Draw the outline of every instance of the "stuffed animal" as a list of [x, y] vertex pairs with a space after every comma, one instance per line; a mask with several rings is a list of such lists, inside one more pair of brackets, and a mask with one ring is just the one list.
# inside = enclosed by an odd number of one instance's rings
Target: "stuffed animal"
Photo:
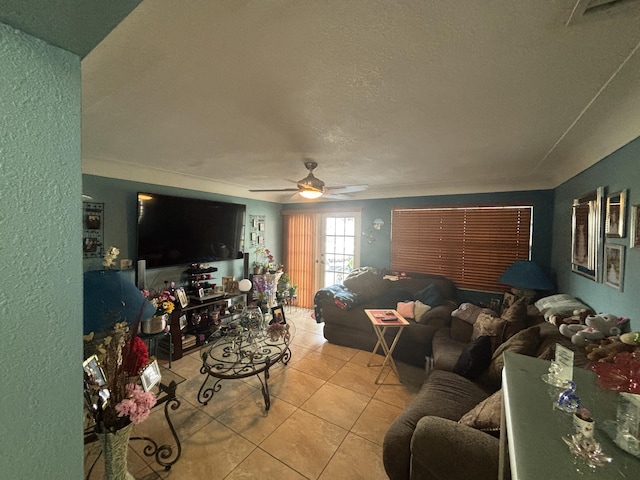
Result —
[[580, 346], [584, 346], [602, 339], [605, 338], [605, 334], [602, 332], [592, 327], [586, 325], [574, 324], [571, 325], [563, 324], [558, 328], [561, 334], [571, 339], [572, 343]]
[[593, 328], [603, 333], [605, 337], [614, 336], [618, 336], [622, 333], [624, 328], [628, 325], [630, 319], [620, 318], [612, 314], [601, 313], [601, 314], [588, 316], [585, 320], [585, 324], [589, 327]]
[[572, 312], [572, 315], [568, 316], [560, 314], [552, 314], [549, 318], [549, 322], [559, 327], [563, 324], [571, 325], [572, 324], [579, 324], [584, 325], [587, 317], [595, 314], [595, 311], [588, 309], [577, 309]]
[[587, 359], [593, 362], [606, 363], [604, 362], [612, 363], [616, 355], [622, 352], [631, 352], [640, 346], [627, 344], [615, 337], [610, 337], [605, 339], [600, 342], [591, 344], [585, 347]]
[[620, 337], [620, 339], [624, 344], [640, 347], [640, 332], [630, 332], [628, 333], [623, 333]]

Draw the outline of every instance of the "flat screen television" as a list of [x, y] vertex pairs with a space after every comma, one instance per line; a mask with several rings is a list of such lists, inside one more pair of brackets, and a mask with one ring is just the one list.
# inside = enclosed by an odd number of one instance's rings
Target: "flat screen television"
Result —
[[137, 196], [137, 259], [146, 261], [146, 268], [154, 268], [242, 258], [243, 254], [246, 205], [240, 204], [140, 192]]

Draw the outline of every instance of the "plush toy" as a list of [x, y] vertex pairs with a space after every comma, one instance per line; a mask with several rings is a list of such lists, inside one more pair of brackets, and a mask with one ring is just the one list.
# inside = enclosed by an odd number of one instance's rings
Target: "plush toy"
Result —
[[604, 314], [592, 315], [588, 316], [585, 320], [585, 324], [589, 327], [593, 328], [603, 333], [605, 337], [614, 336], [619, 336], [628, 325], [630, 319], [620, 318], [612, 314], [602, 313]]
[[577, 324], [584, 325], [587, 317], [596, 313], [590, 309], [579, 309], [573, 311], [571, 315], [568, 316], [559, 314], [552, 314], [549, 318], [549, 322], [559, 327], [563, 324], [569, 325], [573, 324]]
[[623, 333], [620, 337], [620, 339], [624, 344], [640, 347], [640, 332], [630, 332], [628, 333]]
[[605, 334], [602, 332], [592, 327], [586, 325], [574, 324], [571, 325], [563, 324], [558, 328], [561, 334], [571, 339], [571, 340], [575, 345], [584, 346], [602, 339], [605, 338]]
[[629, 352], [633, 351], [640, 346], [640, 345], [633, 345], [627, 344], [615, 337], [609, 337], [597, 343], [590, 344], [585, 347], [587, 359], [593, 362], [603, 363], [607, 362], [612, 363], [617, 354], [623, 352]]

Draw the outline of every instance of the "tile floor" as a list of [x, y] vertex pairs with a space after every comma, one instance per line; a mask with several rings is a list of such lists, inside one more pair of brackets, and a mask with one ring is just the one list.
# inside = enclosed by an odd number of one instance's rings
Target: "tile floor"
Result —
[[[207, 406], [200, 405], [196, 397], [204, 377], [199, 372], [200, 364], [198, 350], [173, 363], [171, 370], [187, 379], [176, 390], [182, 405], [170, 415], [182, 442], [182, 455], [168, 473], [142, 452], [144, 443], [135, 441], [130, 442], [128, 461], [130, 472], [139, 480], [177, 479], [181, 480], [220, 479], [232, 480], [249, 479], [319, 479], [323, 480], [386, 479], [381, 456], [383, 437], [389, 425], [413, 398], [424, 378], [424, 370], [398, 363], [402, 384], [388, 366], [381, 385], [374, 384], [380, 368], [366, 367], [370, 353], [327, 343], [322, 334], [322, 326], [312, 319], [310, 310], [295, 307], [292, 312], [286, 311], [287, 320], [296, 323], [296, 333], [291, 345], [292, 357], [288, 365], [272, 366], [270, 379], [271, 409], [266, 413], [258, 379], [223, 381], [221, 390], [214, 395]], [[148, 420], [134, 427], [132, 435], [149, 436], [161, 444], [173, 443], [162, 408], [156, 408]], [[95, 443], [85, 447], [85, 470], [89, 468], [101, 448]], [[89, 479], [103, 479], [103, 467], [100, 457]]]

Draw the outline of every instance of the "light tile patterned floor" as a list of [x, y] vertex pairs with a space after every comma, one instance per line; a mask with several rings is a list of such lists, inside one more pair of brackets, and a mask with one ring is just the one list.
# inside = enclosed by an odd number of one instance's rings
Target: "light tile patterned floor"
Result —
[[[233, 480], [249, 479], [276, 480], [319, 479], [323, 480], [386, 479], [381, 454], [383, 437], [390, 424], [416, 394], [424, 377], [424, 370], [398, 363], [403, 383], [387, 368], [382, 385], [374, 384], [380, 368], [366, 366], [370, 353], [327, 343], [322, 334], [323, 324], [316, 324], [309, 309], [294, 309], [286, 312], [287, 320], [296, 323], [296, 335], [292, 343], [292, 358], [287, 366], [277, 365], [272, 368], [269, 383], [272, 407], [266, 412], [259, 383], [256, 379], [225, 381], [206, 407], [202, 405], [196, 399], [203, 377], [199, 372], [200, 364], [198, 350], [173, 363], [172, 370], [187, 379], [177, 389], [182, 405], [171, 416], [182, 442], [182, 456], [168, 473], [142, 453], [142, 442], [131, 441], [129, 451], [129, 471], [139, 480], [177, 479], [182, 480], [218, 479]], [[171, 437], [161, 408], [157, 408], [146, 422], [134, 427], [133, 435], [153, 437], [159, 444], [171, 443]], [[96, 443], [85, 447], [85, 465], [90, 466], [100, 449]], [[90, 479], [103, 478], [102, 459], [98, 459]]]

